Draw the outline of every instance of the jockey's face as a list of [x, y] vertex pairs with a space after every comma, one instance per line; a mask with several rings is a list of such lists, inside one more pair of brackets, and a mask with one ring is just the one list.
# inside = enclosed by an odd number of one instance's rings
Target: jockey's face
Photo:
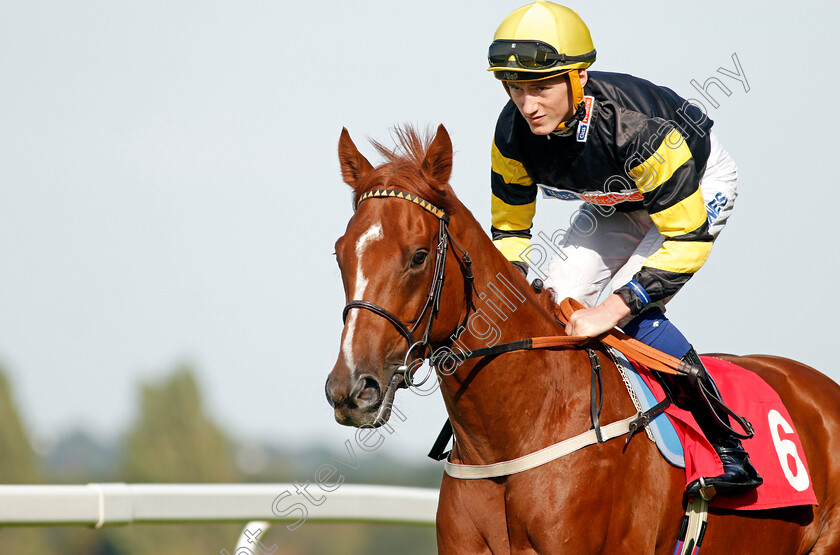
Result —
[[[550, 79], [530, 81], [509, 81], [505, 83], [512, 99], [518, 109], [529, 125], [532, 133], [539, 135], [546, 135], [554, 131], [560, 123], [570, 118], [573, 114], [573, 100], [569, 80], [564, 74]], [[581, 82], [585, 83], [585, 71], [581, 71]]]

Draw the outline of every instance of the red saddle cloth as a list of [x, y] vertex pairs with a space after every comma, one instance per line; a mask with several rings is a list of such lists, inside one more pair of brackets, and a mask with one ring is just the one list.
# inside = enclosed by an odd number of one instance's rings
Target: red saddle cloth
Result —
[[[738, 496], [715, 496], [710, 502], [711, 506], [740, 510], [757, 510], [802, 505], [817, 505], [817, 500], [812, 488], [807, 462], [793, 421], [778, 395], [767, 383], [756, 374], [729, 362], [712, 357], [702, 357], [703, 363], [720, 391], [723, 400], [735, 413], [744, 417], [753, 425], [755, 433], [752, 439], [742, 441], [752, 463], [764, 481], [757, 489]], [[673, 424], [682, 442], [685, 454], [686, 485], [703, 476], [719, 476], [723, 471], [721, 463], [710, 443], [706, 439], [690, 412], [671, 405], [665, 412]], [[640, 367], [640, 374], [659, 401], [665, 397], [662, 387], [646, 367]]]

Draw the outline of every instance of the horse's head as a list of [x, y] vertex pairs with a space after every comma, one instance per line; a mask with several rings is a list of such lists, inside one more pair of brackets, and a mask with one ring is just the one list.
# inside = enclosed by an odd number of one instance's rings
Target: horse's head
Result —
[[[446, 130], [440, 126], [432, 142], [421, 140], [413, 129], [399, 130], [400, 152], [390, 151], [378, 143], [373, 144], [387, 161], [375, 169], [355, 146], [345, 128], [339, 140], [339, 157], [344, 181], [352, 188], [355, 213], [335, 247], [346, 296], [345, 323], [337, 360], [326, 382], [326, 394], [339, 423], [352, 426], [380, 425], [388, 420], [396, 389], [404, 384], [405, 363], [410, 358], [420, 358], [434, 336], [433, 327], [442, 331], [455, 329], [460, 312], [456, 308], [439, 311], [429, 299], [434, 292], [433, 286], [448, 263], [457, 266], [456, 256], [441, 259], [439, 244], [441, 236], [448, 236], [445, 224], [454, 199], [447, 183], [451, 172], [452, 146]], [[463, 280], [449, 279], [444, 286], [450, 304], [463, 300]]]

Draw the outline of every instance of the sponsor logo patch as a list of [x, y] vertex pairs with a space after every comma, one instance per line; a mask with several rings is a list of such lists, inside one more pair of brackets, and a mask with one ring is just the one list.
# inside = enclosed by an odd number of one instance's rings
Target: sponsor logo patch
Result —
[[581, 200], [591, 204], [602, 206], [610, 206], [625, 202], [635, 202], [644, 200], [641, 192], [637, 191], [609, 192], [586, 192], [580, 193], [567, 190], [559, 190], [540, 184], [539, 186], [542, 191], [545, 198], [554, 198], [562, 200]]
[[585, 142], [588, 136], [588, 132], [590, 124], [591, 116], [594, 104], [594, 97], [590, 96], [584, 96], [585, 116], [579, 121], [578, 126], [576, 140], [579, 142]]

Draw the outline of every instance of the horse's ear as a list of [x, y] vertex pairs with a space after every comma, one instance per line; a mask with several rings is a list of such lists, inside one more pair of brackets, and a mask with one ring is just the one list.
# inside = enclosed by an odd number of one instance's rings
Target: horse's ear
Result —
[[340, 137], [338, 151], [343, 180], [355, 190], [357, 189], [359, 181], [374, 168], [369, 162], [358, 150], [350, 137], [349, 133], [346, 128], [343, 128]]
[[441, 191], [450, 178], [452, 167], [452, 160], [453, 156], [451, 139], [443, 124], [439, 125], [435, 136], [428, 148], [423, 162], [421, 167], [424, 175]]

